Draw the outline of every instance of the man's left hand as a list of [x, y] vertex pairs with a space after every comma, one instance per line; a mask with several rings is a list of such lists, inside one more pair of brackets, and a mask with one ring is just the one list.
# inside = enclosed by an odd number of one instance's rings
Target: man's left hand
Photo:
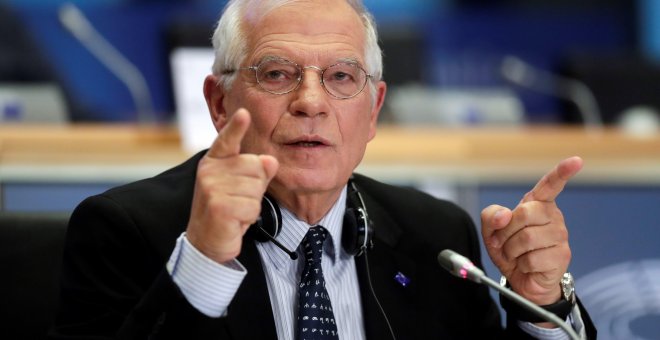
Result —
[[560, 194], [568, 180], [582, 168], [583, 162], [580, 157], [572, 157], [562, 161], [539, 181], [531, 191], [527, 193], [513, 210], [497, 205], [491, 205], [481, 212], [482, 234], [486, 248], [493, 262], [507, 279], [514, 291], [539, 305], [547, 305], [557, 302], [561, 296], [560, 281], [570, 262], [571, 252], [568, 241], [568, 233], [563, 216], [555, 202], [556, 197]]

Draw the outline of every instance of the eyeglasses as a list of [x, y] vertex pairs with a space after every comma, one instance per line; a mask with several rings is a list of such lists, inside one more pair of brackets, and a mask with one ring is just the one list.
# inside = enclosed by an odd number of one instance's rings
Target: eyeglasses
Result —
[[[325, 91], [330, 95], [338, 99], [348, 99], [354, 97], [360, 93], [366, 85], [367, 80], [373, 76], [366, 73], [366, 71], [357, 64], [350, 62], [340, 62], [329, 66], [324, 69], [314, 66], [309, 66], [303, 67], [291, 61], [281, 58], [266, 58], [259, 65], [239, 68], [241, 70], [253, 70], [258, 84], [265, 91], [273, 94], [280, 95], [289, 93], [297, 89], [302, 81], [303, 73], [308, 69], [314, 69], [321, 72], [320, 82]], [[232, 73], [236, 70], [227, 70], [222, 73]]]

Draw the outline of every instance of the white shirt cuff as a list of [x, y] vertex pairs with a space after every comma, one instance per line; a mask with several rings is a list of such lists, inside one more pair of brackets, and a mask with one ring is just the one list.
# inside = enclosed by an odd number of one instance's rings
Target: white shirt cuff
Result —
[[189, 242], [184, 232], [177, 240], [175, 248], [172, 253], [166, 267], [172, 279], [192, 306], [209, 317], [219, 317], [225, 315], [227, 308], [247, 273], [246, 269], [235, 259], [225, 265], [217, 263], [204, 255]]
[[[572, 338], [562, 329], [558, 327], [549, 329], [540, 327], [530, 322], [518, 321], [518, 326], [524, 331], [535, 338], [546, 340], [568, 340]], [[579, 307], [576, 305], [566, 319], [566, 324], [570, 327], [575, 330], [578, 335], [581, 339], [586, 339], [586, 331], [583, 324]]]

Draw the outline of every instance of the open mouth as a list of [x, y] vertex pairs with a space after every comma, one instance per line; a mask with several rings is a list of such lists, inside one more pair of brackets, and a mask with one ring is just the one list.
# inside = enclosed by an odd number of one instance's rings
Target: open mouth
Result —
[[308, 148], [328, 146], [331, 144], [321, 137], [317, 136], [304, 136], [306, 137], [301, 137], [290, 140], [285, 144], [289, 146]]
[[301, 141], [297, 142], [288, 144], [290, 145], [302, 147], [312, 147], [321, 146], [325, 145], [321, 142], [315, 141]]

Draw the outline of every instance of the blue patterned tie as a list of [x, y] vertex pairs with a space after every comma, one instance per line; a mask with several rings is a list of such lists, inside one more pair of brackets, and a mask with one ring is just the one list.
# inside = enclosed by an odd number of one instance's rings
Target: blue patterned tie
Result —
[[309, 229], [302, 243], [306, 261], [303, 270], [299, 287], [298, 312], [298, 340], [319, 339], [338, 339], [337, 329], [329, 296], [325, 287], [325, 282], [321, 265], [321, 261], [323, 249], [323, 245], [327, 235], [327, 231], [322, 226], [316, 226]]

